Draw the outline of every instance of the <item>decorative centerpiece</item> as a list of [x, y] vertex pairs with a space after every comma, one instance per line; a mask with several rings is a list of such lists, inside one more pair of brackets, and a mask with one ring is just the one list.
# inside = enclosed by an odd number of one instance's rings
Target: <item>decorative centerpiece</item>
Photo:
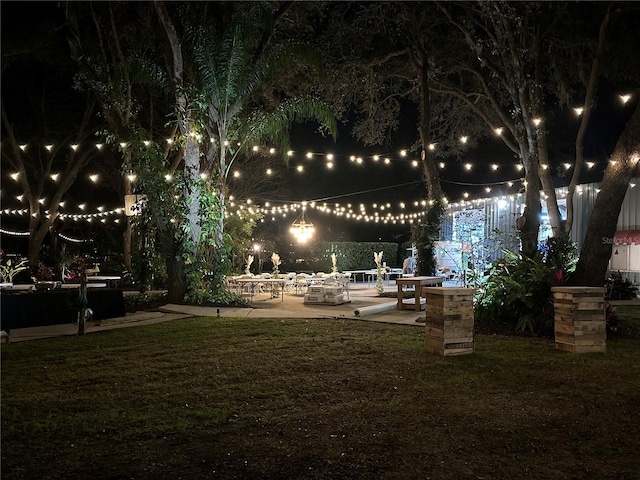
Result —
[[331, 256], [332, 264], [332, 268], [331, 273], [335, 275], [336, 274], [338, 273], [337, 262], [337, 257], [335, 253], [332, 253]]
[[248, 255], [247, 260], [247, 262], [245, 272], [246, 275], [250, 275], [250, 267], [254, 260], [254, 256], [252, 255]]
[[[271, 258], [273, 265], [273, 273], [272, 278], [279, 279], [279, 266], [282, 264], [279, 254], [274, 252]], [[279, 285], [275, 282], [272, 287], [272, 295], [274, 298], [278, 296], [280, 292], [279, 289]]]
[[383, 250], [378, 253], [374, 252], [374, 260], [376, 264], [377, 268], [376, 291], [380, 296], [384, 292], [383, 275], [383, 263], [382, 265]]

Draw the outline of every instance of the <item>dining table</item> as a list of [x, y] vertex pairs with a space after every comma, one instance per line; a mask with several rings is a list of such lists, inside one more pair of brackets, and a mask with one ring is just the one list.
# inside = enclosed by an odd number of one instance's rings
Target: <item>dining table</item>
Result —
[[[281, 295], [281, 301], [284, 301], [284, 287], [292, 281], [288, 278], [266, 278], [255, 277], [251, 278], [238, 278], [234, 281], [239, 284], [245, 284], [249, 286], [250, 301], [252, 301], [254, 296], [256, 292], [256, 287], [262, 285], [269, 286], [271, 291], [274, 291], [273, 287], [278, 285]], [[275, 298], [272, 294], [271, 298]]]

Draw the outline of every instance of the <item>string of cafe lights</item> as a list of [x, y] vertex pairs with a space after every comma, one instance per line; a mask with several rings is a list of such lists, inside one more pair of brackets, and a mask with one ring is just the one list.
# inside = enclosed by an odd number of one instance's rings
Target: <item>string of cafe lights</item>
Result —
[[[365, 165], [365, 161], [375, 164], [389, 165], [394, 164], [408, 164], [413, 168], [417, 168], [421, 165], [418, 160], [412, 159], [407, 149], [401, 149], [395, 154], [351, 155], [338, 155], [333, 153], [308, 151], [304, 152], [289, 150], [286, 154], [290, 160], [323, 158], [326, 170], [335, 170], [337, 161], [341, 158], [348, 158], [349, 162], [358, 165]], [[495, 172], [506, 167], [514, 168], [518, 171], [522, 171], [524, 166], [520, 163], [515, 163], [510, 165], [495, 163], [489, 165], [490, 171]], [[254, 144], [252, 151], [257, 155], [275, 155], [278, 151], [272, 147], [262, 147]], [[620, 94], [619, 98], [622, 104], [626, 105], [632, 98], [631, 94]], [[466, 172], [471, 172], [474, 168], [474, 163], [466, 162], [461, 165]], [[449, 169], [452, 162], [440, 161], [437, 166], [442, 170]], [[304, 173], [306, 166], [302, 163], [295, 165], [295, 172]], [[88, 176], [92, 183], [99, 183], [99, 174], [93, 173]], [[535, 118], [531, 121], [536, 128], [544, 124], [542, 118]], [[497, 126], [492, 130], [496, 136], [501, 136], [505, 128]], [[574, 112], [577, 117], [581, 116], [584, 111], [584, 107], [575, 107]], [[594, 168], [598, 162], [586, 161], [585, 165], [587, 169]], [[458, 138], [461, 144], [467, 144], [470, 138], [464, 135]], [[166, 138], [166, 142], [169, 146], [178, 145], [174, 138]], [[240, 178], [243, 173], [239, 170], [235, 170], [231, 173], [233, 178]], [[60, 173], [50, 173], [50, 179], [54, 182], [58, 180]], [[201, 134], [194, 133], [193, 138], [200, 142], [205, 141]], [[54, 151], [55, 144], [46, 144], [45, 148], [49, 153]], [[81, 148], [81, 144], [70, 144], [69, 149], [77, 151]], [[96, 143], [94, 147], [98, 150], [103, 150], [107, 144], [103, 143]], [[563, 163], [560, 167], [567, 171], [574, 166], [569, 163]], [[128, 174], [129, 181], [134, 182], [137, 176], [133, 171]], [[272, 168], [267, 168], [264, 173], [268, 176], [276, 174]], [[124, 151], [129, 145], [125, 142], [121, 142], [117, 145]], [[431, 150], [436, 150], [438, 143], [431, 143], [426, 147]], [[18, 146], [23, 151], [28, 151], [29, 143]], [[143, 142], [145, 146], [150, 147], [153, 143], [150, 139]], [[19, 177], [17, 172], [10, 175], [15, 181]], [[551, 167], [546, 164], [541, 164], [543, 170]], [[165, 178], [169, 181], [173, 180], [168, 173]], [[226, 141], [224, 146], [231, 147], [230, 142]], [[211, 138], [210, 142], [215, 143], [215, 139]], [[236, 145], [241, 146], [240, 141]]]
[[[250, 198], [243, 201], [237, 201], [231, 195], [228, 215], [238, 214], [243, 217], [245, 211], [250, 214], [260, 213], [275, 220], [275, 216], [286, 216], [288, 212], [298, 212], [302, 206], [308, 206], [322, 212], [349, 219], [378, 222], [384, 219], [386, 223], [410, 223], [424, 214], [423, 210], [412, 212], [406, 209], [409, 205], [418, 208], [426, 206], [426, 200], [401, 201], [396, 203], [396, 207], [402, 211], [398, 214], [391, 213], [392, 205], [388, 202], [375, 203], [369, 204], [374, 213], [368, 213], [365, 203], [360, 203], [355, 211], [352, 203], [343, 204], [337, 203], [331, 204], [327, 202], [330, 198], [297, 202], [275, 201], [265, 201], [262, 206], [256, 205]], [[97, 212], [80, 214], [74, 213], [59, 213], [58, 218], [62, 220], [81, 221], [107, 223], [108, 219], [115, 216], [114, 223], [119, 223], [124, 212], [123, 207], [107, 210], [99, 206]], [[492, 187], [496, 185], [505, 185], [510, 188], [519, 183], [526, 187], [526, 181], [522, 178], [506, 181], [472, 184], [464, 182], [442, 181], [459, 185], [485, 185], [485, 193], [492, 193]], [[2, 210], [3, 215], [24, 216], [30, 215], [28, 209], [7, 209]], [[397, 188], [398, 184], [381, 188], [344, 194], [338, 197], [355, 196], [372, 191]], [[487, 198], [469, 200], [470, 194], [463, 191], [461, 204], [475, 201], [486, 202]], [[514, 194], [509, 195], [502, 195], [498, 198], [514, 198]], [[81, 204], [77, 207], [82, 210], [86, 209], [86, 204]], [[582, 193], [579, 186], [577, 190], [578, 196]], [[635, 187], [636, 183], [630, 183], [631, 188]], [[455, 202], [450, 205], [457, 206], [459, 202]], [[283, 205], [275, 206], [278, 202]], [[64, 208], [64, 201], [60, 204]], [[445, 198], [446, 204], [450, 201]], [[46, 215], [50, 215], [47, 210]]]
[[[370, 216], [361, 203], [358, 211], [353, 210], [352, 204], [330, 206], [326, 202], [319, 205], [314, 201], [287, 204], [279, 207], [270, 207], [268, 202], [257, 211], [265, 215], [271, 214], [274, 220], [276, 214], [287, 216], [287, 211], [294, 211], [309, 206], [319, 211], [358, 221], [392, 223], [410, 223], [424, 215], [424, 211], [402, 213], [395, 215], [388, 211], [382, 215], [377, 210], [391, 209], [391, 204], [371, 204], [375, 212]], [[392, 155], [350, 155], [349, 161], [358, 165], [365, 164], [365, 158], [375, 163], [387, 165], [394, 163], [409, 163], [414, 168], [419, 167], [419, 161], [408, 159], [408, 151], [404, 149], [398, 152], [399, 156], [392, 159]], [[58, 217], [62, 220], [84, 221], [91, 222], [95, 219], [103, 223], [107, 223], [107, 218], [114, 215], [119, 217], [124, 213], [122, 208], [105, 211], [100, 206], [97, 213], [75, 214], [59, 213]], [[526, 187], [526, 182], [521, 179], [498, 182], [488, 182], [476, 183], [451, 181], [443, 178], [444, 183], [472, 186], [484, 186], [487, 194], [492, 191], [491, 185], [506, 185], [511, 188], [518, 181]], [[324, 157], [327, 170], [333, 170], [337, 159], [341, 156], [330, 153], [306, 152], [303, 158], [310, 160], [319, 157]], [[273, 156], [277, 153], [275, 149], [255, 146], [251, 149], [257, 154], [266, 153]], [[28, 215], [28, 209], [6, 209], [1, 212], [7, 215]], [[491, 200], [486, 198], [468, 201], [470, 194], [464, 191], [461, 203], [484, 202]], [[290, 150], [286, 154], [290, 159], [302, 156], [302, 152]], [[497, 172], [504, 164], [490, 163], [490, 171]], [[620, 95], [621, 103], [626, 104], [631, 98], [631, 94]], [[474, 165], [469, 161], [461, 165], [467, 171], [473, 170]], [[99, 174], [90, 174], [89, 178], [94, 184], [99, 181]], [[128, 179], [133, 183], [137, 177], [135, 172], [129, 172]], [[586, 161], [585, 166], [589, 169], [594, 168], [597, 162]], [[532, 123], [538, 128], [542, 123], [542, 119], [536, 117]], [[442, 171], [449, 166], [446, 162], [438, 162], [438, 166]], [[581, 106], [574, 109], [575, 115], [580, 116], [584, 110]], [[496, 127], [493, 132], [499, 136], [503, 133], [503, 127]], [[49, 178], [55, 182], [59, 177], [60, 173], [52, 173]], [[304, 173], [304, 166], [300, 164], [296, 166], [296, 172]], [[413, 202], [416, 207], [426, 205], [425, 200]], [[80, 144], [71, 144], [70, 148], [75, 152], [80, 148]], [[518, 172], [523, 170], [522, 163], [513, 164]], [[94, 148], [101, 150], [105, 147], [105, 143], [97, 143]], [[54, 144], [49, 144], [44, 147], [49, 152], [53, 152]], [[459, 139], [462, 144], [468, 143], [468, 136], [463, 136]], [[233, 173], [233, 178], [239, 178], [242, 173], [236, 169]], [[566, 172], [574, 166], [564, 162], [563, 166]], [[123, 151], [129, 145], [122, 141], [119, 145]], [[434, 151], [437, 147], [437, 143], [432, 143], [427, 147]], [[11, 179], [18, 181], [18, 173], [11, 173]], [[236, 214], [242, 215], [243, 206], [239, 205]], [[274, 174], [273, 169], [269, 168], [265, 172], [268, 176]], [[19, 149], [26, 151], [29, 144], [22, 144]], [[176, 142], [170, 138], [165, 140], [170, 146]], [[406, 208], [406, 202], [398, 202], [401, 209]], [[168, 173], [165, 178], [168, 183], [173, 179]], [[28, 236], [28, 232], [11, 232], [17, 234]], [[144, 141], [145, 146], [151, 146], [152, 141]], [[203, 137], [195, 135], [197, 141], [203, 141]], [[542, 169], [548, 169], [549, 165], [543, 164]], [[22, 202], [23, 196], [18, 195], [17, 199]], [[47, 199], [40, 199], [40, 203], [44, 204]], [[121, 218], [115, 218], [114, 222], [119, 223]], [[84, 205], [80, 204], [77, 208], [84, 209]], [[247, 207], [249, 212], [256, 207]], [[225, 142], [225, 146], [230, 146], [229, 142]], [[235, 214], [231, 209], [228, 214]], [[636, 185], [631, 183], [631, 188]], [[504, 195], [499, 199], [505, 199]]]
[[[258, 213], [263, 215], [262, 222], [266, 218], [276, 222], [280, 218], [285, 219], [290, 215], [298, 214], [308, 209], [350, 221], [365, 223], [392, 225], [410, 225], [420, 221], [425, 214], [424, 209], [427, 205], [427, 200], [415, 200], [412, 205], [421, 210], [397, 214], [391, 212], [392, 206], [391, 202], [370, 204], [374, 210], [371, 214], [367, 212], [365, 203], [361, 203], [356, 207], [353, 203], [339, 204], [313, 200], [288, 203], [284, 202], [280, 205], [272, 205], [273, 202], [266, 201], [263, 206], [254, 204], [250, 198], [238, 203], [231, 195], [230, 200], [230, 208], [225, 215], [230, 216], [236, 215], [242, 218], [248, 214], [252, 216]], [[505, 209], [510, 202], [515, 203], [523, 200], [523, 194], [519, 192], [514, 194], [480, 198], [450, 203], [444, 198], [449, 211], [448, 215], [453, 215], [452, 210], [468, 208], [474, 208], [493, 203], [500, 209]], [[118, 208], [113, 210], [81, 215], [69, 215], [61, 214], [61, 218], [75, 220], [85, 219], [90, 223], [92, 219], [99, 218], [104, 224], [108, 215], [124, 215], [123, 208]], [[18, 232], [0, 228], [0, 233], [13, 236], [28, 236], [30, 232]], [[11, 210], [5, 209], [2, 213], [24, 215], [28, 215], [27, 209]], [[90, 240], [80, 239], [60, 235], [64, 240], [77, 243], [90, 242]], [[403, 210], [407, 208], [407, 202], [398, 202], [396, 206]], [[564, 198], [566, 194], [566, 187], [559, 191], [558, 198]], [[583, 189], [579, 184], [576, 189], [577, 195], [582, 195]], [[630, 187], [634, 188], [636, 184], [631, 182]], [[546, 199], [546, 194], [542, 193], [542, 199]], [[114, 222], [118, 223], [120, 219], [116, 218]], [[524, 209], [524, 203], [519, 206]]]

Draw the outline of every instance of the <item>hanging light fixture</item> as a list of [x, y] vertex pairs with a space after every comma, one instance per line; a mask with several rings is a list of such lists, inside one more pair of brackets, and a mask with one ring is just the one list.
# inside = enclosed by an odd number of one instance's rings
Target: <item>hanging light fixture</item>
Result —
[[298, 218], [294, 221], [289, 231], [294, 235], [298, 243], [305, 243], [314, 235], [315, 229], [312, 223], [305, 220], [305, 212], [306, 208], [307, 207], [303, 206], [302, 212]]

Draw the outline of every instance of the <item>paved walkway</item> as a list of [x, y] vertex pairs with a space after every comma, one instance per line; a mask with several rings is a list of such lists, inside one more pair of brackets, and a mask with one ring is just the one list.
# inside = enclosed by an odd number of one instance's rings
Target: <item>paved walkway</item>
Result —
[[[86, 322], [85, 334], [121, 328], [125, 328], [177, 320], [197, 316], [218, 316], [228, 318], [289, 318], [312, 319], [349, 319], [424, 327], [424, 311], [406, 310], [398, 311], [395, 306], [396, 300], [390, 297], [379, 297], [371, 284], [351, 284], [349, 302], [339, 305], [324, 305], [304, 304], [303, 295], [286, 294], [282, 297], [272, 299], [269, 294], [256, 294], [249, 308], [209, 307], [187, 305], [167, 304], [153, 311], [134, 312], [123, 317]], [[77, 335], [78, 328], [76, 324], [57, 325], [17, 329], [11, 330], [10, 343], [39, 339]], [[375, 305], [383, 305], [385, 310], [376, 314], [357, 316], [356, 310]], [[385, 292], [395, 292], [397, 288], [393, 285], [385, 285]]]
[[[198, 316], [218, 316], [228, 318], [288, 318], [311, 319], [346, 319], [424, 327], [424, 310], [420, 312], [413, 310], [397, 310], [395, 306], [396, 300], [390, 297], [379, 297], [370, 283], [351, 284], [349, 303], [338, 305], [322, 305], [304, 304], [303, 295], [286, 294], [282, 297], [272, 299], [269, 294], [256, 294], [249, 308], [209, 307], [187, 305], [167, 304], [154, 311], [134, 312], [123, 317], [87, 322], [85, 330], [86, 334], [121, 328], [152, 324]], [[78, 328], [76, 323], [50, 326], [15, 329], [11, 330], [10, 343], [16, 342], [64, 336], [76, 336]], [[388, 308], [380, 313], [358, 316], [355, 311], [369, 306], [384, 305]], [[630, 304], [640, 306], [640, 299], [627, 301], [610, 301], [614, 305]], [[395, 284], [385, 285], [385, 292], [396, 292]]]

